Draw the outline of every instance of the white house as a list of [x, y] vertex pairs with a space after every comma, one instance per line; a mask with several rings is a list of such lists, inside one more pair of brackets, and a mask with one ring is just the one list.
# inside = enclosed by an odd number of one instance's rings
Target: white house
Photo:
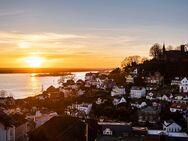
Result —
[[178, 85], [179, 87], [179, 92], [183, 92], [184, 93], [188, 92], [188, 80], [185, 76], [183, 79], [179, 77], [175, 77], [171, 82], [171, 85]]
[[96, 87], [100, 89], [101, 89], [105, 90], [106, 88], [106, 83], [108, 79], [108, 78], [101, 77], [97, 77], [96, 79], [97, 83]]
[[13, 119], [4, 113], [5, 112], [0, 111], [0, 141], [15, 141], [15, 127]]
[[185, 76], [180, 82], [179, 87], [179, 91], [184, 93], [188, 92], [188, 80]]
[[126, 88], [122, 87], [114, 86], [111, 92], [111, 96], [118, 96], [125, 95], [126, 94], [125, 89]]
[[107, 129], [103, 130], [103, 135], [112, 135], [113, 133], [111, 129], [109, 128], [105, 128]]
[[117, 105], [123, 103], [127, 103], [126, 99], [123, 97], [120, 99], [115, 98], [113, 101], [113, 105]]
[[183, 128], [172, 120], [167, 120], [169, 121], [164, 121], [163, 126], [163, 130], [165, 130], [167, 132], [180, 132], [182, 129]]
[[146, 89], [143, 87], [141, 87], [133, 86], [130, 91], [130, 97], [133, 98], [139, 98], [144, 97], [146, 93]]
[[170, 101], [169, 97], [168, 96], [164, 94], [165, 95], [159, 96], [158, 95], [157, 99], [165, 101]]
[[84, 112], [87, 116], [90, 112], [92, 107], [92, 104], [89, 104], [83, 103], [81, 104], [77, 104], [76, 103], [75, 108], [81, 112]]

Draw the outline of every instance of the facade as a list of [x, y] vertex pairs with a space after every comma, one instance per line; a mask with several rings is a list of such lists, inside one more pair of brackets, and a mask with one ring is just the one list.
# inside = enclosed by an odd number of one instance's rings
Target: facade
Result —
[[179, 91], [184, 93], [188, 92], [188, 80], [185, 76], [181, 81], [179, 85]]
[[161, 74], [159, 72], [155, 72], [152, 76], [151, 74], [146, 77], [145, 78], [145, 83], [150, 84], [161, 85], [164, 79], [163, 75], [162, 77]]
[[126, 83], [134, 83], [134, 77], [131, 76], [131, 75], [127, 75], [129, 76], [125, 77], [126, 79]]
[[163, 126], [163, 130], [165, 130], [167, 132], [180, 132], [182, 129], [183, 128], [172, 120], [167, 120], [169, 121], [164, 121]]
[[173, 112], [182, 112], [188, 110], [188, 104], [186, 103], [177, 102], [173, 102], [170, 107], [170, 111]]
[[122, 103], [127, 103], [126, 99], [123, 97], [119, 99], [115, 98], [113, 101], [113, 105], [118, 105]]
[[36, 115], [31, 115], [26, 117], [26, 119], [31, 120], [33, 120], [34, 121], [36, 125], [34, 126], [37, 128], [42, 125], [53, 117], [57, 116], [58, 114], [55, 112], [42, 113], [39, 111], [38, 111], [34, 114]]
[[161, 108], [152, 106], [148, 106], [142, 109], [138, 112], [139, 122], [146, 122], [153, 123], [157, 123], [160, 119], [159, 112], [160, 114], [160, 109]]
[[131, 123], [119, 122], [98, 122], [99, 128], [100, 132], [101, 130], [101, 135], [106, 136], [128, 136], [128, 133], [129, 135], [132, 131], [132, 127]]
[[171, 62], [177, 62], [179, 61], [184, 62], [188, 62], [188, 51], [187, 53], [185, 45], [181, 45], [180, 48], [182, 49], [178, 50], [174, 50], [166, 51], [165, 45], [163, 45], [163, 52], [161, 56], [160, 55], [158, 59], [162, 60], [160, 61]]
[[125, 95], [126, 94], [125, 89], [126, 88], [122, 87], [114, 86], [111, 92], [111, 96], [118, 96]]
[[65, 99], [66, 98], [74, 95], [74, 90], [72, 88], [66, 87], [60, 87], [59, 91], [63, 93]]
[[15, 141], [15, 127], [14, 123], [15, 124], [13, 119], [4, 113], [5, 112], [0, 111], [0, 141]]
[[87, 115], [90, 113], [92, 106], [92, 104], [89, 104], [83, 103], [81, 104], [77, 104], [76, 103], [75, 108], [81, 112], [82, 112]]
[[171, 80], [171, 85], [175, 85], [179, 86], [179, 92], [187, 93], [188, 91], [188, 79], [186, 77], [182, 78], [178, 77], [175, 77], [175, 78]]
[[130, 91], [130, 97], [133, 98], [139, 98], [144, 97], [146, 93], [146, 89], [143, 87], [141, 87], [133, 86]]

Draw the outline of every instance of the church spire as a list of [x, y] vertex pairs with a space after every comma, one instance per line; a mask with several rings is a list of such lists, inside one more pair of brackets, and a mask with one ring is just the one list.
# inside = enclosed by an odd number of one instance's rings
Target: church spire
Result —
[[163, 45], [163, 53], [166, 51], [165, 44], [164, 42]]

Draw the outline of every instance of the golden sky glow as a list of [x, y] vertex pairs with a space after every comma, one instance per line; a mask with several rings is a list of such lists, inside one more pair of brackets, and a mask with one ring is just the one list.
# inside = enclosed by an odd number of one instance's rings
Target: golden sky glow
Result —
[[46, 68], [50, 67], [63, 68], [94, 68], [113, 67], [120, 66], [121, 61], [127, 56], [133, 55], [148, 56], [149, 49], [153, 42], [152, 40], [144, 41], [135, 37], [131, 37], [123, 35], [109, 36], [105, 35], [89, 34], [70, 34], [48, 33], [31, 33], [9, 32], [0, 32], [0, 43], [1, 53], [0, 51], [1, 58], [0, 67], [42, 67]]
[[[92, 35], [84, 35], [68, 34], [46, 33], [37, 33], [33, 34], [14, 32], [0, 32], [0, 46], [2, 49], [1, 53], [0, 51], [1, 59], [5, 61], [0, 62], [0, 67], [57, 67], [61, 68], [66, 67], [85, 68], [94, 67], [113, 67], [119, 65], [121, 61], [126, 54], [123, 48], [116, 49], [112, 48], [110, 52], [107, 48], [114, 44], [120, 45], [127, 41], [132, 40], [126, 37], [119, 37], [118, 40], [112, 37], [101, 39], [102, 38]], [[135, 54], [130, 50], [126, 50], [130, 54]]]

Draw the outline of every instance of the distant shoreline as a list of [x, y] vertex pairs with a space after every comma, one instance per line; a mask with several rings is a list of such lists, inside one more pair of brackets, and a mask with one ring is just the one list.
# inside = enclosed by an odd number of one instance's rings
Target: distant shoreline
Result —
[[80, 72], [95, 71], [101, 71], [110, 70], [113, 68], [0, 68], [0, 74], [6, 74], [21, 73], [53, 73], [68, 72]]

